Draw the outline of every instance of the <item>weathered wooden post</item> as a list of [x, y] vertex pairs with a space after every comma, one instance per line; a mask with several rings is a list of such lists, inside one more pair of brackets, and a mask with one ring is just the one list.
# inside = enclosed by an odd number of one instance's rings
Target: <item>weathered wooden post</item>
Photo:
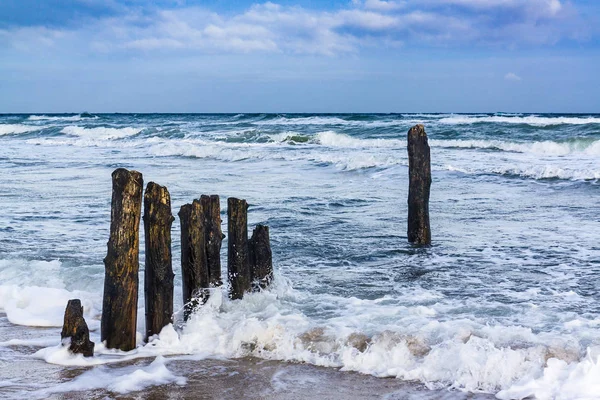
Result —
[[70, 299], [65, 310], [63, 327], [61, 334], [61, 339], [70, 338], [70, 344], [69, 349], [72, 353], [79, 354], [83, 354], [84, 357], [93, 357], [95, 343], [89, 340], [89, 330], [87, 325], [83, 316], [83, 308], [79, 299]]
[[181, 258], [184, 311], [184, 317], [186, 321], [190, 315], [207, 295], [203, 289], [207, 288], [209, 283], [209, 276], [207, 262], [205, 240], [204, 211], [203, 211], [201, 201], [195, 200], [191, 204], [187, 204], [182, 206], [178, 214], [181, 222]]
[[228, 198], [228, 278], [230, 286], [230, 297], [233, 299], [242, 299], [244, 292], [251, 290], [251, 281], [248, 252], [247, 219], [247, 212], [248, 206], [246, 200], [234, 198]]
[[273, 279], [272, 253], [270, 243], [268, 226], [258, 224], [255, 228], [249, 242], [249, 254], [251, 270], [251, 278], [253, 286], [253, 290], [258, 291], [256, 290], [264, 289], [269, 286]]
[[171, 240], [171, 228], [174, 217], [172, 216], [170, 195], [166, 187], [151, 182], [147, 185], [144, 197], [144, 213], [143, 217], [145, 232], [145, 277], [144, 281], [145, 299], [146, 341], [151, 335], [159, 334], [163, 327], [172, 322], [173, 308], [174, 275], [172, 265]]
[[112, 193], [110, 238], [108, 242], [108, 253], [104, 260], [105, 266], [105, 275], [101, 329], [101, 340], [106, 342], [106, 347], [128, 351], [134, 349], [136, 345], [136, 326], [137, 320], [139, 253], [139, 225], [140, 221], [143, 185], [142, 173], [119, 168], [112, 173], [113, 189]]
[[417, 245], [427, 245], [431, 244], [431, 235], [429, 217], [429, 203], [431, 180], [430, 151], [427, 137], [424, 126], [419, 124], [411, 128], [408, 132], [408, 137], [409, 179], [408, 214], [408, 241]]
[[205, 248], [208, 267], [209, 283], [211, 287], [222, 286], [221, 273], [221, 263], [220, 254], [222, 243], [224, 236], [221, 229], [220, 200], [218, 195], [202, 195], [200, 200], [204, 211], [205, 241]]

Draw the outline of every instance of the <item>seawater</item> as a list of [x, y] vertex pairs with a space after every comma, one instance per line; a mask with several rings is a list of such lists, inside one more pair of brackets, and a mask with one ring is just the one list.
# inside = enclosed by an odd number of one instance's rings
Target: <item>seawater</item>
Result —
[[[171, 371], [168, 360], [183, 356], [200, 360], [250, 357], [311, 364], [418, 383], [429, 389], [492, 394], [501, 399], [567, 399], [600, 398], [600, 115], [522, 114], [185, 114], [70, 114], [66, 115], [0, 115], [0, 323], [5, 333], [0, 339], [0, 360], [6, 371], [12, 360], [27, 358], [33, 365], [88, 366], [84, 373], [38, 385], [26, 374], [0, 378], [0, 387], [10, 397], [44, 397], [51, 394], [101, 388], [120, 395], [155, 385], [187, 385], [187, 377]], [[242, 197], [249, 201], [249, 227], [261, 222], [270, 226], [276, 281], [271, 290], [246, 296], [242, 301], [229, 301], [226, 288], [214, 290], [209, 302], [185, 325], [178, 320], [145, 346], [139, 334], [137, 350], [125, 354], [106, 349], [99, 342], [99, 321], [110, 216], [111, 173], [117, 166], [139, 170], [145, 178], [170, 188], [174, 216], [182, 205], [203, 194], [220, 194], [226, 233], [226, 197]], [[430, 140], [433, 178], [430, 207], [433, 244], [430, 248], [413, 248], [406, 241], [407, 190], [408, 186], [406, 131], [416, 123], [424, 123]], [[59, 332], [67, 299], [80, 298], [97, 347], [94, 359], [75, 358], [60, 347]], [[179, 224], [176, 218], [172, 233], [178, 318], [182, 306], [179, 261]], [[119, 364], [141, 357], [155, 360], [139, 371]], [[138, 331], [143, 330], [143, 293], [140, 289]], [[141, 228], [141, 278], [143, 282], [143, 232]], [[103, 369], [102, 364], [116, 364], [114, 369]], [[225, 266], [226, 240], [221, 257]]]

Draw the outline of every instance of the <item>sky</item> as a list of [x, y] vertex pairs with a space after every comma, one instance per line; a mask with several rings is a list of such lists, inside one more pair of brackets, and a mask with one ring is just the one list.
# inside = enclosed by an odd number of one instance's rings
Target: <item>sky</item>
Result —
[[0, 0], [0, 113], [103, 112], [383, 112], [515, 112], [600, 113], [600, 0], [349, 0], [345, 1], [285, 0], [266, 2], [211, 0]]

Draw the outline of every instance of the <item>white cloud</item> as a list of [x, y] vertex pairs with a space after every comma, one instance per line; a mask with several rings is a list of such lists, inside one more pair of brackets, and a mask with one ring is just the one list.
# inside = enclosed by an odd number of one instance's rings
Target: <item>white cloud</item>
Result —
[[42, 27], [22, 28], [0, 31], [0, 46], [5, 43], [20, 49], [66, 44], [60, 36], [61, 32], [71, 33], [69, 41], [75, 36], [90, 49], [105, 52], [124, 50], [155, 51], [181, 51], [207, 53], [247, 53], [251, 52], [332, 55], [359, 52], [362, 47], [407, 44], [434, 46], [497, 46], [508, 47], [553, 44], [561, 39], [580, 36], [581, 28], [574, 8], [557, 0], [354, 0], [347, 7], [331, 11], [311, 10], [295, 6], [290, 7], [270, 2], [254, 5], [236, 14], [221, 14], [197, 7], [187, 7], [164, 10], [133, 8], [118, 17], [100, 19], [70, 31], [50, 31]]
[[516, 74], [512, 72], [508, 72], [504, 77], [505, 80], [508, 81], [514, 81], [514, 82], [523, 80], [522, 79], [522, 78]]

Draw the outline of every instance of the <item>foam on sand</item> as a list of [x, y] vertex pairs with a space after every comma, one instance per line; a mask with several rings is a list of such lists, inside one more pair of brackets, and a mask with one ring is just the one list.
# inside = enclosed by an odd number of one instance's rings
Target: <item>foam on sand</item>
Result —
[[39, 390], [33, 393], [34, 396], [42, 398], [55, 393], [78, 392], [83, 392], [100, 389], [104, 389], [117, 394], [124, 394], [141, 390], [148, 387], [168, 384], [172, 383], [183, 386], [186, 382], [186, 378], [174, 375], [167, 367], [167, 360], [161, 356], [157, 356], [154, 361], [145, 367], [132, 366], [117, 368], [104, 367], [100, 366], [85, 372], [74, 379], [48, 388]]

